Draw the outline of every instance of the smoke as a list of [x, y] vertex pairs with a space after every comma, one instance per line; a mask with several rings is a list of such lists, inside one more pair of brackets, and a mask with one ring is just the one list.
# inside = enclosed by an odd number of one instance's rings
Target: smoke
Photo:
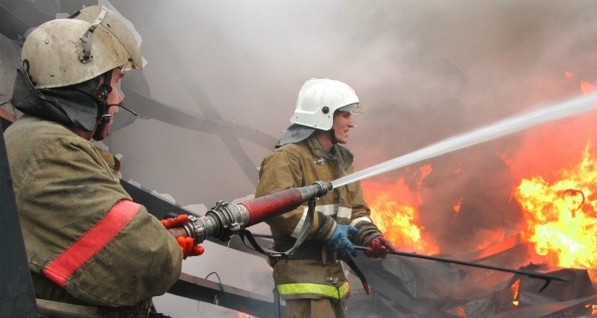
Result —
[[[347, 146], [355, 153], [357, 170], [403, 155], [457, 134], [466, 132], [541, 104], [546, 105], [580, 94], [580, 79], [596, 85], [597, 1], [558, 1], [440, 1], [338, 1], [228, 1], [154, 1], [132, 0], [112, 5], [133, 23], [143, 39], [143, 55], [149, 61], [142, 74], [126, 75], [123, 85], [139, 94], [127, 96], [126, 104], [141, 115], [135, 120], [120, 112], [120, 118], [128, 120], [105, 141], [113, 152], [121, 154], [123, 178], [135, 180], [144, 187], [172, 195], [180, 205], [213, 206], [218, 199], [231, 200], [254, 193], [259, 164], [289, 124], [297, 93], [304, 81], [315, 76], [343, 80], [357, 91], [366, 114], [358, 117]], [[504, 160], [519, 151], [523, 133], [430, 160], [434, 170], [422, 183], [421, 220], [446, 253], [474, 250], [474, 242], [493, 230], [502, 229], [505, 235], [518, 231], [520, 214], [510, 197], [513, 178]], [[187, 262], [184, 269], [205, 277], [214, 267], [223, 270], [239, 263], [218, 246], [209, 246], [198, 264]], [[230, 285], [245, 284], [267, 293], [273, 284], [264, 260], [256, 259], [263, 266], [227, 274]], [[416, 171], [417, 167], [410, 167], [375, 177], [378, 182], [391, 182], [403, 176], [414, 186], [417, 181], [406, 171]], [[452, 206], [462, 199], [462, 210], [455, 218]], [[150, 106], [144, 95], [163, 105]], [[566, 144], [553, 144], [552, 151], [566, 148]], [[546, 153], [536, 153], [539, 162]]]
[[[144, 38], [143, 49], [149, 63], [143, 73], [149, 84], [149, 95], [166, 104], [217, 121], [236, 123], [265, 133], [276, 139], [288, 125], [298, 90], [304, 81], [311, 77], [327, 77], [342, 80], [353, 86], [359, 95], [366, 114], [358, 118], [349, 146], [357, 156], [357, 168], [363, 168], [414, 150], [455, 134], [486, 124], [534, 105], [578, 92], [563, 76], [565, 71], [573, 72], [579, 78], [593, 80], [591, 49], [595, 20], [590, 15], [592, 2], [543, 2], [539, 4], [514, 1], [458, 1], [392, 2], [328, 1], [324, 3], [283, 1], [241, 3], [221, 2], [138, 3], [134, 1], [116, 6], [134, 23]], [[176, 152], [186, 154], [177, 158], [176, 168], [190, 172], [186, 178], [174, 170], [163, 169], [144, 179], [154, 187], [175, 191], [178, 199], [188, 203], [213, 201], [228, 195], [235, 197], [251, 192], [258, 174], [243, 175], [218, 136], [226, 133], [226, 129], [213, 130], [211, 134], [193, 134], [151, 123], [145, 128], [138, 127], [152, 146], [138, 145], [164, 154], [125, 151], [126, 146], [119, 147], [117, 139], [126, 138], [126, 134], [115, 134], [112, 144], [133, 159], [125, 158], [125, 168], [132, 176], [147, 175], [147, 168], [139, 166], [137, 158], [151, 158], [166, 167]], [[256, 169], [264, 154], [270, 150], [243, 143], [243, 147]], [[211, 179], [209, 194], [197, 194], [197, 189], [187, 185], [200, 185]], [[131, 105], [143, 114], [143, 105]], [[184, 151], [176, 151], [184, 145]]]

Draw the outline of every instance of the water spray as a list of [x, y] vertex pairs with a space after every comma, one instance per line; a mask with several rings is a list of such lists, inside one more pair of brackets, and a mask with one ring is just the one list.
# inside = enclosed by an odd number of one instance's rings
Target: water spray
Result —
[[494, 124], [463, 134], [452, 137], [413, 152], [378, 164], [332, 181], [333, 189], [357, 181], [384, 173], [442, 155], [518, 132], [549, 122], [581, 114], [597, 107], [597, 92], [592, 94], [576, 98], [557, 104], [548, 107], [542, 108], [502, 120]]

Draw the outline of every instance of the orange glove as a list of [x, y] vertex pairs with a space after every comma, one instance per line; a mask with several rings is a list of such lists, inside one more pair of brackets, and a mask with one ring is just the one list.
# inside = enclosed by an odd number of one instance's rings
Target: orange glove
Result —
[[179, 236], [178, 238], [177, 236], [177, 241], [181, 248], [183, 255], [183, 259], [185, 259], [190, 256], [198, 256], [203, 254], [204, 252], [204, 247], [198, 244], [195, 244], [193, 238], [189, 237], [187, 237]]
[[[183, 255], [183, 260], [190, 256], [196, 256], [200, 255], [204, 253], [204, 247], [198, 244], [195, 244], [193, 237], [178, 236], [176, 238], [177, 242], [181, 248]], [[180, 227], [188, 222], [188, 214], [179, 214], [178, 216], [172, 217], [167, 218], [160, 221], [163, 226], [168, 229], [173, 228]]]
[[187, 221], [188, 223], [188, 215], [186, 214], [180, 214], [173, 217], [170, 217], [163, 219], [160, 221], [164, 227], [168, 229], [171, 228], [179, 227], [183, 226]]
[[395, 252], [395, 250], [390, 242], [382, 236], [378, 236], [373, 239], [368, 243], [367, 248], [364, 253], [367, 257], [374, 258], [384, 258], [390, 252]]

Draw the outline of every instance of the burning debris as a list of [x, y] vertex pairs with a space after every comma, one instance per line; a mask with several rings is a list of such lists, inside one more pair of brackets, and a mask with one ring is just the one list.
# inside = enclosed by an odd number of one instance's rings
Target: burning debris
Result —
[[524, 178], [516, 189], [515, 195], [522, 208], [527, 224], [527, 229], [523, 234], [526, 239], [534, 248], [535, 253], [544, 258], [550, 266], [554, 266], [587, 269], [592, 279], [597, 279], [597, 219], [595, 211], [597, 200], [594, 193], [597, 188], [597, 177], [596, 162], [591, 158], [588, 146], [583, 153], [582, 160], [574, 167], [562, 169], [555, 174], [555, 180], [549, 181], [542, 177]]
[[[518, 267], [520, 271], [562, 279], [547, 281], [530, 276], [456, 265], [405, 257], [391, 257], [385, 260], [373, 263], [357, 258], [357, 262], [364, 270], [373, 287], [373, 301], [365, 302], [363, 295], [356, 294], [351, 301], [365, 307], [364, 312], [376, 312], [382, 317], [396, 316], [417, 318], [424, 317], [469, 318], [494, 317], [508, 318], [523, 317], [586, 317], [597, 315], [593, 307], [597, 304], [597, 294], [586, 269], [561, 268], [549, 271], [547, 265], [530, 263], [525, 266]], [[483, 264], [504, 265], [519, 264], [526, 255], [527, 245], [521, 242], [515, 245], [505, 244], [505, 250], [497, 252], [495, 247], [489, 247], [495, 255], [484, 258]], [[480, 250], [479, 255], [487, 254]], [[355, 308], [352, 313], [359, 314]]]
[[[597, 276], [597, 168], [590, 145], [592, 130], [586, 131], [588, 123], [595, 120], [594, 115], [566, 123], [578, 129], [562, 129], [554, 124], [549, 127], [550, 131], [558, 131], [560, 139], [577, 141], [573, 144], [579, 146], [577, 134], [590, 141], [575, 150], [582, 156], [569, 155], [572, 150], [566, 149], [567, 156], [557, 154], [551, 147], [539, 152], [537, 146], [509, 155], [499, 154], [510, 172], [508, 190], [511, 194], [506, 200], [515, 205], [520, 225], [513, 228], [503, 228], [501, 223], [477, 232], [472, 242], [455, 253], [453, 249], [449, 254], [457, 259], [517, 269], [561, 278], [566, 281], [543, 281], [535, 277], [423, 260], [395, 257], [373, 264], [362, 264], [373, 288], [375, 301], [399, 317], [454, 317], [465, 318], [488, 317], [512, 318], [517, 317], [582, 317], [597, 316], [597, 293], [595, 288]], [[434, 167], [427, 164], [414, 173], [391, 184], [363, 180], [365, 196], [371, 207], [374, 220], [400, 250], [409, 250], [425, 255], [441, 255], [445, 246], [454, 246], [446, 242], [447, 236], [437, 234], [423, 220], [435, 217], [443, 222], [443, 226], [453, 230], [454, 241], [465, 232], [475, 231], [474, 226], [454, 231], [460, 213], [468, 209], [484, 213], [503, 213], [494, 211], [483, 211], [469, 206], [475, 201], [466, 196], [466, 189], [456, 195], [443, 211], [428, 211], [424, 209], [434, 205], [425, 203], [438, 198], [425, 195], [426, 179], [433, 178]], [[532, 143], [529, 139], [541, 137], [542, 129], [525, 135], [522, 145]], [[551, 153], [555, 155], [542, 157], [536, 165], [530, 167], [531, 158], [536, 162], [540, 153]], [[462, 173], [463, 167], [459, 165], [455, 172]], [[565, 138], [566, 133], [576, 137]]]

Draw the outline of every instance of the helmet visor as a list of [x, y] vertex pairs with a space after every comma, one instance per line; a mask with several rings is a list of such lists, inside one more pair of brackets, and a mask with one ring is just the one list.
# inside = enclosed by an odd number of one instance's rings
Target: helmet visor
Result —
[[359, 103], [355, 103], [351, 104], [338, 108], [337, 111], [349, 111], [353, 113], [354, 114], [363, 114], [363, 111]]

